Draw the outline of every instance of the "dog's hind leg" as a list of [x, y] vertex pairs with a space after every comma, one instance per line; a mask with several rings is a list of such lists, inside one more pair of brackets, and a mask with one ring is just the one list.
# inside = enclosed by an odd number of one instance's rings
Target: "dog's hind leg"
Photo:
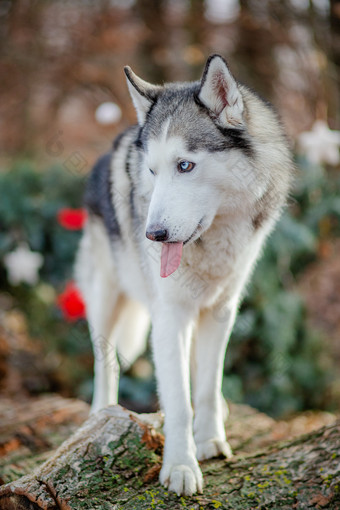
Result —
[[85, 300], [87, 316], [94, 354], [94, 388], [91, 412], [94, 412], [107, 405], [117, 403], [118, 395], [119, 367], [116, 352], [115, 337], [112, 333], [126, 298], [121, 294], [115, 274], [110, 243], [104, 227], [99, 219], [90, 218], [84, 232], [77, 256], [75, 271], [76, 280]]
[[121, 311], [117, 324], [114, 329], [115, 343], [117, 346], [117, 351], [121, 368], [124, 370], [128, 369], [137, 358], [140, 355], [145, 351], [147, 342], [147, 334], [150, 327], [150, 317], [146, 309], [138, 302], [131, 299], [127, 299]]

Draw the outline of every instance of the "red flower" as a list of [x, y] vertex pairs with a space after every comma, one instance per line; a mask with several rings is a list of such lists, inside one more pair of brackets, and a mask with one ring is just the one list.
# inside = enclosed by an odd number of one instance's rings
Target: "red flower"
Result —
[[83, 300], [82, 296], [79, 290], [74, 283], [75, 282], [70, 281], [66, 285], [64, 292], [58, 296], [57, 303], [63, 314], [65, 319], [71, 322], [81, 319], [86, 317], [86, 311], [85, 304]]
[[78, 209], [64, 208], [59, 210], [57, 217], [59, 224], [65, 228], [71, 230], [77, 230], [81, 229], [84, 225], [87, 219], [87, 212], [83, 209]]

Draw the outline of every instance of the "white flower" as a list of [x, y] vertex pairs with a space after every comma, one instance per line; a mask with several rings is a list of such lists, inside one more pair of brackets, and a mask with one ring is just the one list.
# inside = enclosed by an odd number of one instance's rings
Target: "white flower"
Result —
[[22, 282], [25, 282], [31, 285], [37, 284], [39, 277], [38, 272], [43, 263], [43, 256], [37, 252], [32, 252], [26, 244], [21, 244], [16, 250], [8, 254], [4, 258], [4, 264], [7, 270], [9, 282], [13, 285], [17, 285]]
[[98, 106], [95, 113], [95, 117], [98, 123], [104, 125], [114, 124], [118, 122], [121, 118], [122, 114], [120, 107], [116, 104], [112, 102], [104, 102]]
[[328, 163], [332, 165], [337, 165], [340, 161], [339, 146], [340, 148], [340, 131], [330, 130], [326, 122], [320, 120], [315, 122], [311, 131], [301, 133], [298, 138], [299, 145], [302, 151], [312, 163]]

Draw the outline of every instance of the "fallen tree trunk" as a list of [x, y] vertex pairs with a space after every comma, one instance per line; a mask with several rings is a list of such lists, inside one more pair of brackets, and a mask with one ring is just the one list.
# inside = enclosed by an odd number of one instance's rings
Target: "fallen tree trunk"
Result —
[[[230, 461], [215, 459], [201, 464], [205, 482], [204, 494], [186, 498], [179, 498], [159, 485], [158, 476], [161, 465], [163, 437], [160, 432], [161, 414], [137, 415], [119, 406], [111, 406], [88, 419], [80, 429], [61, 445], [54, 455], [34, 472], [0, 488], [0, 508], [8, 510], [37, 509], [88, 510], [139, 509], [193, 509], [210, 508], [233, 509], [269, 509], [340, 508], [340, 435], [339, 422], [286, 442], [273, 442], [272, 430], [277, 429], [273, 420], [244, 406], [232, 408], [232, 416], [229, 436], [236, 453], [243, 452]], [[236, 413], [240, 420], [238, 426], [234, 419]], [[262, 448], [271, 441], [270, 446]]]
[[49, 458], [61, 443], [71, 436], [87, 418], [89, 413], [89, 406], [85, 402], [76, 399], [64, 398], [58, 395], [44, 395], [39, 397], [17, 400], [0, 397], [0, 485], [4, 484], [31, 472], [36, 467]]

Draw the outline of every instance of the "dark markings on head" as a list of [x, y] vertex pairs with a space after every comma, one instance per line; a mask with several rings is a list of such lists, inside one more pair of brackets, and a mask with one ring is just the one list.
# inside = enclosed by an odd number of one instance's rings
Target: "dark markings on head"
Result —
[[112, 149], [113, 147], [113, 151], [117, 151], [119, 147], [121, 142], [125, 135], [126, 134], [125, 131], [121, 133], [114, 139]]
[[[113, 201], [112, 193], [111, 168], [112, 153], [110, 152], [101, 157], [96, 163], [89, 177], [85, 191], [84, 204], [90, 213], [101, 218], [109, 234], [113, 239], [120, 236], [120, 226], [119, 226]], [[115, 140], [119, 143], [120, 139]]]
[[144, 145], [142, 139], [142, 128], [140, 128], [138, 132], [137, 138], [135, 139], [134, 144], [137, 149], [143, 151], [144, 149]]
[[133, 152], [133, 147], [135, 146], [135, 142], [133, 142], [128, 146], [127, 150], [125, 162], [125, 170], [128, 176], [130, 184], [130, 192], [129, 196], [130, 208], [132, 218], [136, 218], [136, 212], [134, 194], [135, 196], [134, 182], [131, 173], [131, 159]]
[[218, 147], [211, 150], [215, 151], [218, 150], [222, 151], [234, 148], [239, 149], [243, 151], [247, 157], [251, 158], [253, 155], [253, 149], [251, 141], [247, 133], [244, 129], [230, 128], [224, 127], [219, 125], [211, 114], [209, 110], [200, 100], [197, 93], [194, 93], [194, 99], [195, 103], [200, 111], [205, 113], [206, 115], [211, 121], [216, 129], [221, 133], [223, 137], [223, 141], [220, 150]]
[[166, 121], [170, 120], [168, 131], [169, 136], [180, 136], [186, 144], [189, 151], [195, 152], [200, 151], [221, 152], [233, 149], [239, 149], [248, 157], [252, 157], [253, 151], [251, 141], [246, 131], [242, 129], [224, 128], [218, 125], [212, 117], [209, 111], [198, 98], [200, 83], [195, 81], [194, 83], [176, 84], [165, 85], [151, 106], [144, 125], [140, 130], [134, 145], [140, 150], [144, 150], [149, 138], [157, 138], [162, 131], [163, 126]]

